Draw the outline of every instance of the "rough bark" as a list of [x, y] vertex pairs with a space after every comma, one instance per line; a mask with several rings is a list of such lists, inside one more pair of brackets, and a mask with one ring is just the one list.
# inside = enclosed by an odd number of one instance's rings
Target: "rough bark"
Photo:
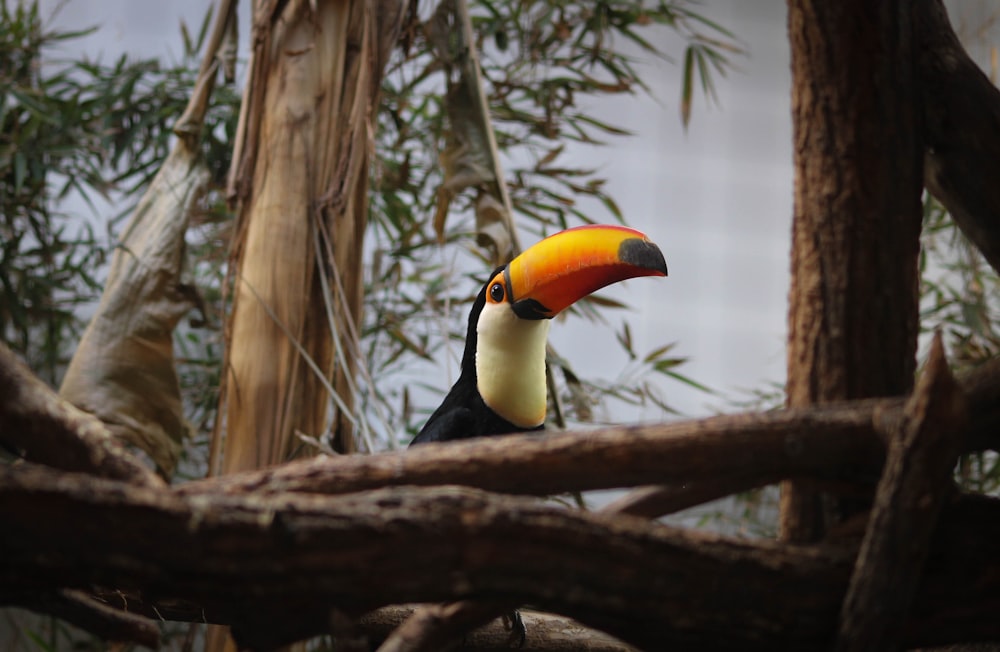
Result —
[[[283, 553], [310, 555], [295, 544], [298, 526], [279, 515], [280, 507], [298, 501], [290, 494], [351, 493], [386, 485], [462, 483], [513, 492], [545, 493], [615, 486], [670, 479], [680, 500], [747, 488], [772, 479], [793, 476], [853, 481], [859, 469], [877, 470], [885, 439], [906, 424], [907, 408], [903, 399], [883, 399], [770, 413], [717, 417], [695, 422], [533, 437], [529, 435], [449, 444], [400, 453], [309, 460], [274, 469], [197, 482], [168, 491], [145, 469], [134, 480], [129, 472], [122, 477], [137, 482], [152, 476], [154, 491], [145, 494], [153, 505], [178, 504], [194, 528], [205, 519], [225, 520], [238, 514], [249, 500], [264, 525], [277, 522], [288, 536]], [[40, 575], [24, 565], [19, 581], [44, 582], [20, 588], [21, 603], [41, 608], [58, 601], [65, 582], [122, 587], [113, 595], [127, 595], [129, 586], [145, 591], [155, 602], [150, 615], [241, 624], [249, 641], [279, 643], [328, 630], [331, 602], [287, 603], [296, 612], [281, 618], [281, 629], [269, 617], [266, 631], [257, 631], [255, 618], [244, 614], [247, 605], [226, 605], [223, 596], [201, 601], [197, 592], [182, 595], [188, 602], [187, 617], [176, 599], [140, 573], [117, 585], [108, 574], [85, 580], [61, 579], [63, 568]], [[57, 417], [65, 407], [47, 388], [41, 387], [41, 401], [6, 393], [15, 400], [2, 404], [0, 423], [15, 425], [0, 429], [0, 441], [24, 443], [29, 457], [79, 470], [75, 462], [44, 453], [82, 447], [84, 459], [101, 455], [104, 439], [90, 439], [86, 426]], [[0, 488], [0, 505], [9, 500], [29, 522], [46, 523], [47, 537], [61, 545], [63, 527], [78, 532], [77, 517], [89, 527], [112, 522], [129, 522], [129, 531], [171, 547], [203, 545], [151, 528], [141, 519], [110, 504], [93, 525], [90, 513], [61, 496], [54, 509], [32, 489], [18, 497]], [[973, 418], [964, 432], [966, 449], [997, 448], [1000, 360], [969, 373], [960, 381]], [[48, 476], [58, 492], [71, 488], [72, 500], [91, 501], [108, 486], [89, 476]], [[951, 566], [940, 577], [951, 577], [951, 591], [966, 586], [988, 591], [979, 570]], [[919, 620], [933, 624], [919, 635], [934, 641], [955, 639], [934, 633], [941, 624], [935, 606]], [[227, 549], [229, 568], [260, 569], [261, 559], [245, 561], [241, 550]], [[96, 540], [83, 566], [99, 565], [107, 544], [113, 557], [117, 544]], [[4, 545], [35, 547], [23, 536], [15, 519], [3, 519], [11, 538]], [[982, 610], [972, 606], [962, 622], [974, 632], [981, 631]], [[514, 510], [504, 522], [523, 533], [534, 528], [531, 519], [518, 526], [523, 514]], [[28, 382], [10, 371], [18, 365], [0, 365], [0, 376], [12, 377], [11, 388]], [[288, 583], [314, 577], [311, 569], [286, 570]], [[379, 505], [369, 505], [371, 514], [408, 528]], [[161, 582], [186, 568], [186, 560], [158, 573]], [[121, 497], [137, 491], [124, 485], [111, 485], [110, 496]], [[459, 599], [469, 594], [440, 595], [432, 592], [418, 599]], [[224, 539], [256, 539], [258, 533], [218, 535]], [[381, 540], [381, 525], [367, 531], [371, 541]], [[35, 427], [40, 437], [23, 437], [22, 426]], [[437, 540], [465, 539], [446, 532], [434, 535]], [[133, 609], [144, 601], [133, 597], [122, 605]], [[727, 478], [722, 489], [704, 477]], [[354, 515], [332, 513], [336, 520], [353, 521]], [[414, 549], [422, 550], [434, 544], [414, 540]], [[616, 629], [619, 625], [602, 625], [599, 618], [589, 624]], [[343, 597], [342, 608], [359, 607]], [[525, 600], [495, 593], [486, 597]], [[103, 468], [103, 464], [82, 467], [86, 471]], [[276, 567], [290, 563], [276, 557]], [[142, 554], [159, 555], [152, 547]], [[551, 549], [563, 553], [561, 542]], [[691, 634], [692, 640], [711, 632]], [[363, 521], [348, 527], [368, 527]], [[354, 569], [369, 567], [362, 560]], [[48, 559], [43, 546], [36, 551]], [[75, 608], [80, 617], [88, 609]], [[38, 472], [21, 468], [11, 472]], [[96, 612], [87, 618], [105, 618]], [[943, 631], [952, 632], [947, 620]], [[421, 509], [412, 516], [420, 521]], [[855, 470], [845, 476], [844, 467]]]
[[[275, 469], [193, 483], [174, 489], [145, 489], [83, 475], [59, 474], [25, 465], [4, 468], [0, 490], [0, 517], [9, 536], [0, 539], [0, 586], [34, 601], [68, 587], [115, 586], [114, 595], [130, 596], [123, 606], [153, 605], [150, 614], [237, 625], [245, 641], [270, 646], [330, 630], [332, 608], [349, 620], [382, 601], [481, 600], [535, 604], [582, 620], [646, 648], [673, 641], [679, 645], [764, 647], [778, 643], [757, 629], [763, 622], [781, 632], [790, 625], [721, 598], [729, 589], [743, 595], [746, 586], [767, 586], [769, 597], [787, 561], [778, 546], [765, 546], [775, 576], [741, 575], [741, 564], [723, 554], [730, 545], [756, 551], [759, 546], [664, 529], [690, 545], [664, 566], [640, 561], [653, 551], [637, 540], [662, 531], [654, 525], [648, 534], [635, 520], [571, 513], [523, 499], [505, 499], [466, 490], [400, 488], [365, 492], [382, 484], [463, 483], [506, 491], [546, 493], [676, 478], [677, 487], [713, 475], [749, 478], [798, 476], [843, 479], [843, 467], [877, 469], [883, 439], [907, 422], [903, 399], [886, 399], [650, 427], [454, 443], [401, 453], [309, 460]], [[935, 643], [960, 639], [957, 621], [970, 638], [1000, 635], [992, 631], [994, 539], [966, 532], [971, 525], [1000, 526], [994, 502], [957, 503], [939, 529], [929, 568], [904, 633], [907, 640]], [[823, 594], [826, 631], [814, 620], [802, 638], [805, 649], [830, 640], [851, 564], [848, 548], [813, 548], [813, 558], [840, 568], [780, 595], [789, 601]], [[965, 446], [996, 445], [1000, 363], [991, 363], [962, 379], [973, 417]], [[76, 436], [71, 424], [45, 420], [45, 413], [22, 415], [29, 423], [53, 423], [43, 443], [56, 449]], [[715, 629], [729, 630], [731, 622], [709, 624], [683, 610], [743, 613], [732, 638], [720, 638]], [[662, 632], [664, 603], [672, 606], [685, 626]], [[710, 563], [737, 567], [699, 573], [700, 554], [724, 555]], [[689, 588], [703, 581], [720, 594], [700, 597]], [[646, 623], [618, 620], [635, 607]], [[372, 588], [364, 580], [370, 568], [382, 569]], [[682, 593], [648, 597], [664, 584]], [[428, 575], [415, 578], [406, 569], [426, 564]], [[317, 492], [345, 493], [335, 498], [318, 496]], [[336, 565], [333, 575], [324, 575], [327, 562]], [[618, 566], [623, 549], [629, 562]], [[559, 535], [546, 530], [555, 522]]]
[[960, 447], [959, 432], [966, 417], [965, 399], [947, 366], [940, 333], [933, 340], [928, 362], [912, 396], [907, 403], [904, 418], [890, 444], [886, 465], [877, 489], [875, 501], [841, 613], [836, 649], [842, 652], [898, 649], [904, 622], [922, 576], [931, 536], [944, 503], [954, 488], [952, 478]]
[[8, 605], [26, 608], [37, 613], [47, 614], [56, 617], [105, 640], [137, 643], [156, 650], [160, 643], [159, 625], [150, 618], [105, 604], [83, 591], [62, 589], [36, 592], [5, 592], [0, 589], [0, 605]]
[[[358, 625], [372, 642], [383, 642], [377, 652], [416, 652], [422, 648], [432, 652], [444, 649], [451, 639], [446, 639], [443, 644], [435, 645], [436, 641], [426, 638], [423, 630], [415, 632], [400, 631], [411, 618], [424, 614], [418, 625], [434, 629], [444, 627], [459, 641], [462, 652], [474, 652], [512, 648], [510, 632], [498, 618], [470, 632], [463, 626], [448, 627], [451, 623], [442, 625], [440, 621], [453, 620], [454, 604], [469, 605], [463, 602], [446, 605], [424, 605], [416, 608], [409, 606], [383, 608], [367, 614], [359, 620]], [[572, 620], [544, 613], [522, 610], [521, 614], [528, 633], [524, 645], [517, 648], [523, 652], [635, 652], [635, 648], [601, 632], [586, 628]], [[496, 615], [489, 611], [487, 619]]]
[[[11, 535], [0, 539], [0, 581], [9, 591], [96, 585], [140, 590], [145, 598], [184, 599], [200, 605], [206, 621], [230, 623], [242, 643], [264, 648], [329, 630], [332, 608], [349, 616], [389, 603], [471, 599], [534, 604], [545, 610], [567, 615], [643, 648], [696, 646], [700, 649], [828, 649], [851, 568], [852, 550], [833, 546], [786, 546], [683, 531], [629, 517], [610, 517], [562, 509], [527, 498], [505, 497], [469, 489], [400, 487], [330, 497], [313, 495], [233, 496], [206, 493], [189, 496], [24, 465], [0, 469], [0, 518]], [[1000, 505], [994, 500], [966, 498], [946, 508], [903, 640], [907, 645], [1000, 637], [1000, 573], [996, 572], [995, 540], [1000, 534]], [[767, 599], [746, 587], [767, 587]]]
[[[921, 152], [917, 135], [916, 89], [909, 1], [901, 0], [873, 3], [862, 0], [831, 3], [789, 0], [795, 181], [787, 385], [788, 405], [794, 407], [833, 401], [905, 394], [912, 387], [917, 335], [917, 262], [921, 216]], [[789, 484], [783, 494], [782, 535], [789, 540], [811, 540], [822, 534], [818, 496]]]
[[[594, 431], [536, 435], [528, 434], [427, 445], [406, 451], [360, 456], [336, 456], [297, 461], [270, 469], [207, 479], [179, 487], [181, 493], [212, 491], [265, 494], [281, 492], [344, 493], [383, 486], [460, 484], [504, 492], [544, 495], [568, 491], [622, 487], [659, 481], [685, 483], [711, 474], [744, 479], [752, 487], [797, 475], [823, 475], [877, 479], [884, 448], [873, 432], [872, 420], [877, 402], [809, 410], [725, 416], [668, 424], [604, 428]], [[901, 410], [902, 400], [893, 400], [894, 410]]]
[[96, 417], [80, 410], [58, 396], [40, 380], [4, 345], [0, 342], [0, 443], [26, 460], [65, 470], [89, 473], [96, 476], [121, 480], [147, 486], [162, 486], [162, 481], [128, 453], [123, 446]]
[[941, 0], [921, 0], [913, 3], [914, 18], [918, 47], [918, 65], [925, 146], [924, 179], [928, 190], [944, 205], [963, 232], [974, 243], [994, 269], [1000, 272], [1000, 186], [995, 181], [1000, 175], [1000, 92], [965, 52], [951, 26]]
[[[675, 487], [705, 487], [705, 478], [732, 478], [727, 490], [738, 492], [789, 477], [809, 476], [850, 482], [876, 480], [884, 454], [884, 444], [904, 416], [904, 398], [872, 400], [763, 413], [747, 413], [665, 424], [605, 428], [595, 431], [524, 435], [429, 445], [410, 450], [366, 456], [325, 457], [294, 462], [270, 469], [193, 482], [178, 488], [181, 493], [212, 491], [262, 494], [283, 492], [344, 493], [384, 486], [459, 484], [503, 492], [540, 495], [668, 482]], [[1000, 447], [1000, 359], [962, 378], [962, 391], [969, 395], [969, 422], [964, 431], [964, 452]], [[713, 498], [720, 491], [709, 490]]]

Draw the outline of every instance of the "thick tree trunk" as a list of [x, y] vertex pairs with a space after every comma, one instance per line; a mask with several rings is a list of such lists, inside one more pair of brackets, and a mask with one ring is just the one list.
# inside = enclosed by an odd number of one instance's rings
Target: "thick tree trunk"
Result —
[[[863, 0], [831, 3], [789, 0], [789, 28], [792, 56], [795, 182], [787, 389], [790, 408], [838, 400], [905, 394], [912, 387], [918, 326], [918, 239], [921, 221], [922, 154], [919, 143], [910, 3], [902, 0], [874, 3]], [[788, 540], [812, 540], [820, 535], [824, 526], [817, 494], [786, 483], [782, 499], [781, 535]], [[832, 509], [834, 520], [845, 505]]]
[[[240, 202], [239, 227], [234, 245], [235, 295], [228, 335], [228, 361], [223, 397], [226, 436], [221, 458], [213, 461], [215, 473], [256, 468], [288, 460], [299, 446], [296, 431], [318, 438], [331, 428], [335, 447], [347, 453], [354, 449], [354, 433], [340, 406], [352, 409], [356, 346], [351, 336], [359, 331], [361, 304], [361, 254], [367, 214], [368, 167], [375, 110], [383, 66], [398, 29], [401, 4], [395, 0], [380, 2], [294, 2], [258, 2], [255, 9], [255, 47], [243, 110], [239, 151], [235, 153], [231, 191]], [[329, 386], [341, 399], [329, 425]]]
[[[252, 62], [242, 112], [229, 189], [240, 206], [233, 258], [235, 295], [227, 335], [227, 362], [219, 409], [225, 416], [225, 438], [217, 427], [210, 472], [224, 473], [264, 467], [315, 452], [297, 439], [297, 432], [319, 439], [332, 432], [332, 447], [345, 453], [356, 449], [353, 411], [362, 299], [361, 259], [367, 215], [369, 155], [383, 68], [398, 31], [402, 5], [399, 0], [357, 1], [258, 0], [255, 4]], [[211, 632], [209, 649], [222, 649], [220, 634]]]

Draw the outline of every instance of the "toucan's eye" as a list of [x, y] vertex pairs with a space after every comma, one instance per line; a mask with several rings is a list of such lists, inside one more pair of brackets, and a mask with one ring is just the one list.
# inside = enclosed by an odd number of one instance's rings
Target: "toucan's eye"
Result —
[[499, 303], [504, 300], [505, 292], [503, 284], [498, 282], [492, 284], [489, 290], [489, 295], [492, 302]]

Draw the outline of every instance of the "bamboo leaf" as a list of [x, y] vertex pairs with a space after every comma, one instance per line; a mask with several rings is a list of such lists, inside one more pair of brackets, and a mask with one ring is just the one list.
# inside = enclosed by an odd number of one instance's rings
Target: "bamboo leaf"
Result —
[[682, 74], [681, 103], [680, 108], [682, 123], [685, 128], [689, 125], [690, 121], [692, 104], [693, 90], [693, 77], [695, 50], [693, 46], [689, 46], [685, 52]]

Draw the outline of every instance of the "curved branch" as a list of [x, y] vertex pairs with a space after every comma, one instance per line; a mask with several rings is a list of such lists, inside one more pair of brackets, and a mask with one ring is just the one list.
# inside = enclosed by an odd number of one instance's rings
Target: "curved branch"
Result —
[[12, 593], [0, 592], [0, 605], [11, 605], [26, 608], [37, 613], [47, 614], [61, 619], [105, 640], [135, 642], [153, 649], [158, 649], [160, 644], [160, 632], [158, 624], [144, 616], [124, 611], [95, 600], [92, 596], [80, 591], [59, 589], [54, 591]]
[[[24, 465], [0, 468], [0, 519], [8, 536], [0, 538], [0, 585], [20, 590], [99, 584], [202, 605], [207, 620], [232, 624], [243, 644], [268, 648], [329, 629], [331, 609], [366, 610], [391, 603], [472, 600], [530, 604], [571, 617], [642, 648], [697, 647], [701, 649], [827, 649], [851, 568], [852, 550], [833, 546], [787, 546], [688, 532], [627, 517], [581, 513], [541, 504], [534, 499], [495, 495], [473, 489], [400, 487], [333, 496], [294, 494], [233, 496], [205, 493], [188, 496]], [[1000, 533], [1000, 502], [987, 500], [955, 505], [943, 515], [929, 565], [904, 636], [906, 643], [1000, 636], [1000, 572], [996, 572], [995, 542]]]
[[128, 452], [99, 419], [75, 407], [61, 398], [41, 381], [4, 344], [0, 342], [0, 443], [15, 450], [27, 460], [65, 470], [85, 472], [101, 477], [122, 480], [144, 486], [157, 487], [165, 486], [161, 480]]
[[372, 455], [317, 458], [263, 470], [197, 481], [179, 488], [182, 495], [219, 491], [232, 494], [298, 492], [337, 494], [388, 486], [458, 484], [507, 493], [547, 495], [568, 491], [612, 488], [664, 482], [684, 483], [711, 476], [744, 478], [751, 488], [793, 475], [840, 474], [845, 469], [860, 469], [876, 478], [885, 450], [873, 433], [873, 409], [880, 404], [901, 409], [901, 399], [811, 409], [725, 416], [667, 424], [603, 428], [599, 430], [538, 435], [524, 434], [427, 445], [405, 451]]
[[[495, 616], [499, 609], [482, 607], [486, 619], [493, 618], [492, 622], [466, 633], [468, 623], [442, 623], [436, 619], [470, 621], [464, 614], [455, 614], [456, 609], [476, 609], [476, 605], [464, 602], [445, 605], [398, 606], [382, 608], [362, 617], [358, 626], [376, 641], [384, 641], [377, 652], [415, 652], [422, 649], [435, 651], [447, 648], [426, 634], [422, 629], [414, 634], [413, 630], [426, 626], [436, 631], [441, 626], [462, 642], [461, 649], [467, 652], [486, 650], [511, 649], [510, 633]], [[586, 628], [571, 620], [549, 614], [523, 610], [521, 614], [528, 632], [527, 640], [518, 650], [525, 652], [635, 652], [635, 648], [601, 632]]]
[[925, 154], [925, 183], [927, 188], [947, 209], [963, 232], [974, 243], [994, 269], [1000, 272], [1000, 187], [996, 183], [1000, 170], [1000, 92], [966, 53], [950, 24], [944, 4], [939, 0], [922, 0], [913, 4], [914, 25], [918, 44], [918, 72], [922, 96]]

